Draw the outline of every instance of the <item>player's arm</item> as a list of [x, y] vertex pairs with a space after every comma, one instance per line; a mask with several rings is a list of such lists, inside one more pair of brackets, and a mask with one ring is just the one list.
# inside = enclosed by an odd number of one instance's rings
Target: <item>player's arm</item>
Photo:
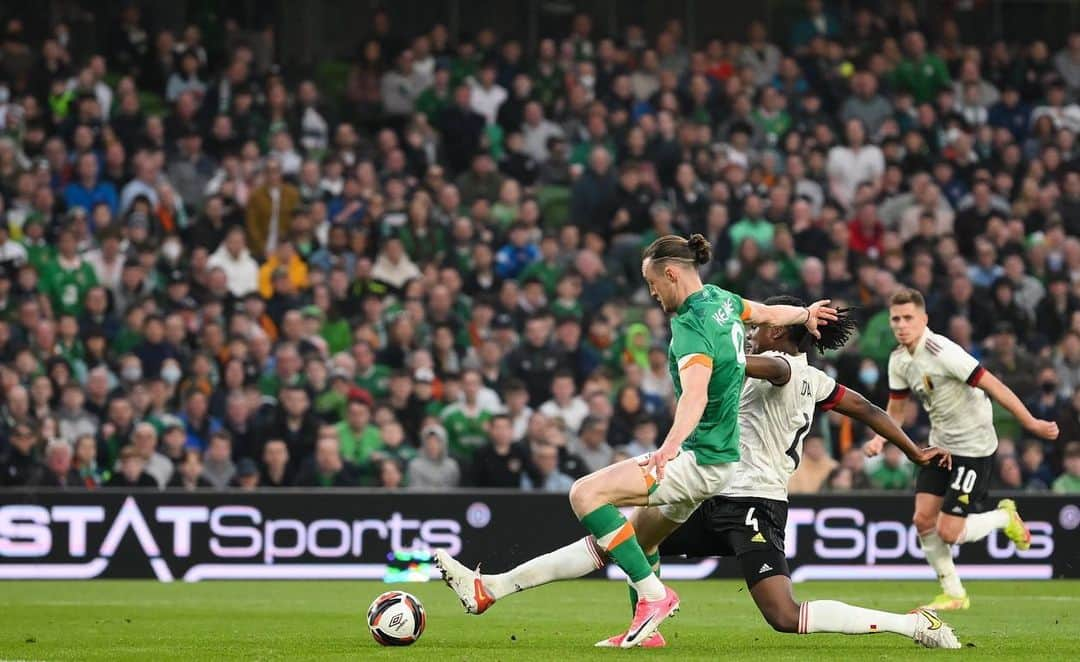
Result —
[[784, 386], [790, 379], [791, 371], [789, 363], [781, 357], [752, 355], [746, 357], [746, 363], [745, 372], [747, 377], [768, 381], [777, 386]]
[[744, 299], [742, 320], [754, 324], [765, 324], [773, 326], [790, 326], [805, 325], [812, 335], [820, 337], [817, 327], [837, 320], [837, 310], [828, 306], [830, 300], [820, 300], [804, 308], [787, 305], [767, 305]]
[[[898, 425], [898, 419], [870, 402], [858, 392], [844, 387], [842, 396], [833, 406], [834, 410], [844, 415], [864, 423], [882, 438], [898, 447], [913, 463], [920, 465], [929, 464], [935, 460], [939, 466], [951, 468], [951, 455], [943, 449], [935, 448], [920, 449], [915, 444]], [[894, 401], [890, 399], [890, 407]]]
[[[896, 425], [902, 424], [904, 417], [904, 411], [906, 403], [908, 399], [908, 393], [899, 394], [896, 392], [891, 392], [890, 397], [885, 410], [889, 419]], [[887, 440], [884, 436], [879, 433], [863, 446], [864, 453], [869, 457], [875, 456], [881, 452]]]
[[1057, 438], [1059, 433], [1057, 422], [1036, 419], [1015, 393], [995, 376], [980, 366], [972, 374], [968, 379], [968, 383], [983, 390], [989, 396], [1011, 413], [1026, 430], [1044, 439], [1053, 440]]
[[665, 463], [677, 455], [682, 444], [696, 428], [703, 414], [708, 401], [708, 387], [712, 371], [711, 361], [706, 362], [704, 356], [702, 360], [691, 360], [680, 370], [679, 375], [683, 391], [677, 402], [672, 425], [661, 447], [650, 456], [646, 466], [648, 471], [655, 467], [657, 480], [662, 480]]

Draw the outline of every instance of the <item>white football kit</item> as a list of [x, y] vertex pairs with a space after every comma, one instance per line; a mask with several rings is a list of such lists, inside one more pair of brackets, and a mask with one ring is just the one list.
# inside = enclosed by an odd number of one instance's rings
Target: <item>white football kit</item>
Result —
[[992, 407], [989, 397], [976, 386], [985, 372], [977, 360], [948, 338], [927, 329], [911, 353], [902, 345], [891, 354], [888, 369], [890, 397], [902, 399], [914, 393], [928, 413], [931, 422], [930, 445], [950, 451], [954, 455], [966, 457], [985, 457], [994, 454], [998, 442], [992, 419]]
[[781, 358], [790, 365], [790, 380], [780, 387], [765, 380], [747, 378], [741, 396], [739, 410], [740, 440], [740, 460], [736, 463], [734, 479], [719, 494], [728, 497], [750, 497], [786, 501], [788, 496], [788, 480], [799, 464], [803, 441], [810, 431], [816, 410], [829, 410], [843, 397], [844, 387], [820, 370], [809, 365], [805, 354], [792, 355], [771, 351], [759, 354]]

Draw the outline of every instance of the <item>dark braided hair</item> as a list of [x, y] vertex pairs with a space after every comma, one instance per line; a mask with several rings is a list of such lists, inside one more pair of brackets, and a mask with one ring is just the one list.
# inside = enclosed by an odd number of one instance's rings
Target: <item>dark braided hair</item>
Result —
[[[838, 319], [818, 328], [821, 338], [815, 338], [805, 326], [787, 326], [789, 337], [795, 344], [800, 353], [805, 353], [812, 347], [816, 347], [821, 352], [842, 348], [857, 328], [857, 322], [852, 314], [854, 309], [849, 307], [837, 309], [837, 315]], [[807, 307], [806, 303], [798, 297], [787, 295], [778, 295], [769, 298], [762, 302], [768, 305], [787, 305], [799, 307]]]
[[672, 259], [695, 264], [706, 264], [712, 260], [712, 248], [708, 240], [702, 234], [693, 234], [687, 239], [677, 235], [666, 235], [655, 240], [646, 248], [643, 254], [643, 259], [651, 259], [653, 263]]

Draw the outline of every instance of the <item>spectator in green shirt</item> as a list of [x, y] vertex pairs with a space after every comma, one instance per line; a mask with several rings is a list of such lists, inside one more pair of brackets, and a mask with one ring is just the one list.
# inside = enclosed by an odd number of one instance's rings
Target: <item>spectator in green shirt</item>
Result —
[[889, 323], [889, 310], [886, 308], [871, 316], [862, 330], [859, 341], [858, 350], [861, 355], [872, 359], [882, 367], [888, 363], [889, 356], [897, 344]]
[[345, 419], [335, 426], [340, 444], [341, 452], [344, 459], [358, 467], [364, 467], [368, 465], [373, 454], [383, 446], [382, 440], [378, 428], [371, 424], [371, 409], [370, 404], [362, 399], [357, 398], [349, 401], [347, 406]]
[[430, 125], [434, 123], [442, 111], [449, 106], [452, 100], [452, 89], [450, 85], [450, 71], [445, 67], [438, 67], [435, 72], [433, 84], [421, 93], [415, 104], [416, 111], [425, 115]]
[[556, 296], [557, 285], [565, 269], [560, 259], [558, 239], [553, 235], [545, 235], [540, 244], [541, 259], [528, 265], [519, 275], [518, 280], [523, 283], [533, 278], [539, 280], [544, 286], [548, 298]]
[[1064, 453], [1064, 473], [1053, 482], [1051, 489], [1054, 493], [1063, 494], [1080, 494], [1080, 441], [1071, 441], [1066, 445]]
[[901, 61], [893, 73], [893, 82], [896, 88], [910, 92], [917, 103], [933, 102], [938, 91], [950, 87], [951, 81], [946, 66], [938, 56], [926, 52], [926, 42], [922, 34], [916, 31], [911, 31], [903, 38], [908, 57]]
[[778, 144], [780, 140], [791, 127], [792, 121], [790, 114], [786, 110], [786, 99], [784, 95], [773, 87], [766, 87], [761, 91], [760, 104], [751, 114], [751, 119], [755, 126], [758, 134], [764, 136], [770, 146]]
[[50, 297], [55, 314], [69, 313], [77, 316], [82, 313], [82, 303], [88, 290], [98, 284], [96, 275], [89, 263], [85, 262], [77, 253], [77, 242], [74, 234], [69, 229], [61, 232], [58, 241], [58, 253], [56, 257], [46, 262], [42, 270], [40, 284], [42, 291]]
[[390, 371], [388, 366], [377, 364], [374, 350], [369, 342], [361, 341], [352, 346], [352, 355], [356, 363], [355, 383], [369, 392], [373, 398], [378, 399], [386, 397], [389, 392], [389, 383]]
[[902, 490], [910, 487], [912, 480], [911, 466], [906, 460], [899, 448], [890, 444], [886, 446], [882, 462], [870, 475], [871, 483], [875, 488], [885, 490]]
[[772, 246], [775, 230], [774, 226], [764, 217], [762, 201], [757, 195], [749, 195], [745, 201], [743, 218], [730, 227], [729, 234], [733, 246], [739, 246], [745, 238], [751, 238], [761, 249], [770, 250]]

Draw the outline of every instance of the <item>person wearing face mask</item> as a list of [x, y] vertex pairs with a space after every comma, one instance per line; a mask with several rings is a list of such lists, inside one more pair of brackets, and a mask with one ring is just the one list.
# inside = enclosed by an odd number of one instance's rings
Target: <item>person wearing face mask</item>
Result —
[[183, 252], [183, 246], [178, 237], [170, 237], [165, 239], [160, 248], [161, 264], [161, 270], [167, 272], [177, 268], [180, 264], [180, 262]]
[[872, 402], [880, 402], [885, 401], [887, 394], [881, 379], [881, 371], [877, 363], [871, 359], [865, 358], [860, 363], [858, 374], [858, 380], [862, 390]]
[[1050, 420], [1055, 420], [1058, 416], [1065, 403], [1064, 399], [1059, 396], [1059, 384], [1056, 371], [1053, 367], [1047, 366], [1039, 370], [1037, 381], [1039, 388], [1038, 393], [1030, 398], [1026, 404], [1031, 413], [1038, 418]]
[[160, 372], [161, 379], [170, 387], [175, 388], [182, 378], [182, 370], [178, 362], [174, 359], [167, 359], [162, 365]]
[[142, 379], [143, 374], [141, 361], [138, 357], [132, 354], [121, 357], [120, 363], [120, 375], [122, 383], [122, 388], [129, 390]]

